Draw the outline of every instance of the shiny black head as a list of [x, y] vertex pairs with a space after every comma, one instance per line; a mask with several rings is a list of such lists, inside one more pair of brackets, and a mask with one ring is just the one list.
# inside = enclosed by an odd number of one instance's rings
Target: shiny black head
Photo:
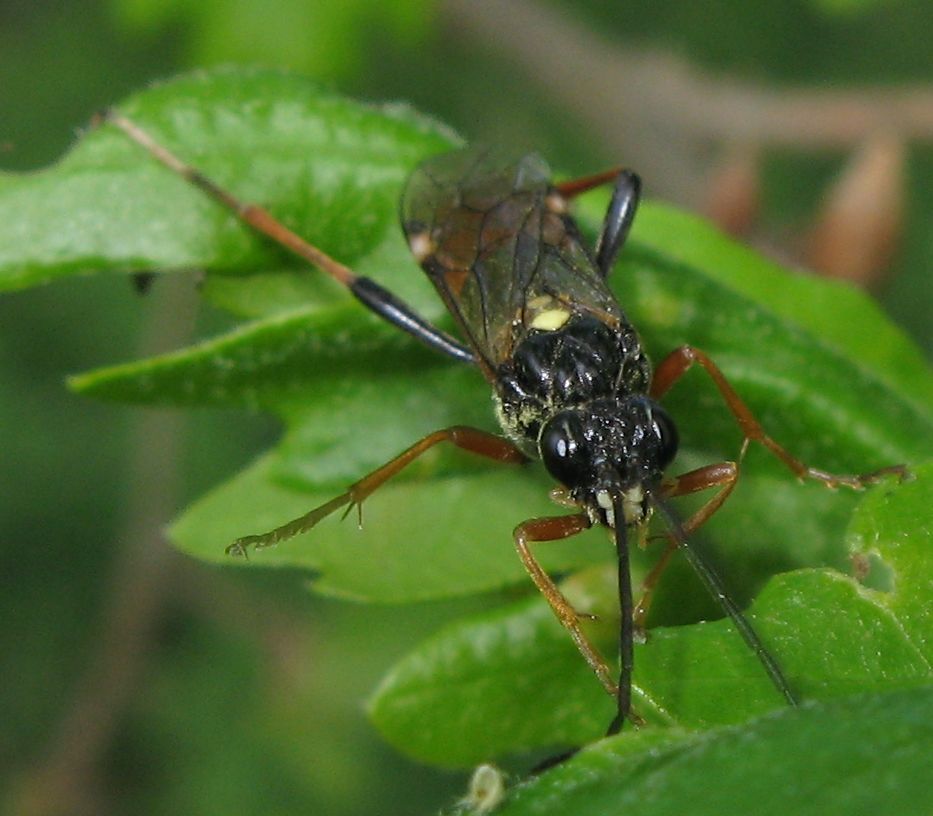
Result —
[[[572, 498], [604, 519], [608, 499], [624, 494], [635, 498], [654, 488], [677, 452], [678, 436], [673, 421], [660, 405], [644, 395], [632, 395], [618, 399], [606, 399], [558, 412], [543, 425], [538, 441], [539, 454], [550, 474], [570, 490]], [[638, 520], [627, 513], [627, 521]]]

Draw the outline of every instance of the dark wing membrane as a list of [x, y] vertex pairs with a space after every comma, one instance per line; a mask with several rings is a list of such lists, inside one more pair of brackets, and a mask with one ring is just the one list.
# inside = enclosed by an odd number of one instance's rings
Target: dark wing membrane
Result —
[[550, 172], [545, 162], [534, 153], [516, 160], [488, 148], [472, 148], [432, 158], [414, 171], [402, 199], [401, 222], [416, 255], [489, 373], [511, 356], [514, 347], [543, 313], [590, 311], [615, 317], [620, 315], [617, 304], [582, 245], [574, 223], [548, 206]]

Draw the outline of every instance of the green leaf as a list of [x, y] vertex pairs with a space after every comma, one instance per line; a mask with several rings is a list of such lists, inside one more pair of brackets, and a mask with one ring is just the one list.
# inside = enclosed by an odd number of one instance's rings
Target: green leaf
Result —
[[[371, 717], [389, 741], [418, 759], [443, 765], [466, 766], [508, 753], [566, 745], [581, 745], [600, 737], [612, 715], [612, 705], [543, 601], [535, 599], [453, 624], [421, 645], [391, 670], [370, 702]], [[871, 546], [881, 564], [894, 572], [895, 589], [887, 592], [866, 589], [854, 579], [830, 570], [803, 570], [774, 577], [748, 610], [751, 622], [778, 659], [794, 690], [803, 698], [824, 700], [871, 690], [878, 692], [931, 681], [931, 658], [923, 651], [929, 631], [930, 578], [918, 569], [933, 543], [927, 514], [923, 526], [915, 527], [916, 515], [933, 502], [933, 467], [925, 466], [910, 482], [873, 489], [852, 527], [860, 531], [868, 521], [877, 525]], [[650, 630], [648, 641], [635, 647], [634, 706], [652, 725], [699, 729], [740, 722], [784, 705], [756, 659], [726, 619], [713, 622]], [[612, 571], [578, 575], [564, 587], [576, 608], [600, 616], [591, 633], [606, 652], [618, 628]], [[879, 522], [878, 506], [887, 510]]]
[[[798, 326], [805, 331], [807, 342], [819, 341], [839, 352], [858, 367], [881, 379], [890, 387], [913, 400], [921, 411], [929, 415], [933, 401], [933, 381], [922, 353], [903, 332], [886, 318], [878, 306], [856, 287], [845, 282], [816, 278], [802, 271], [789, 273], [778, 265], [730, 239], [697, 216], [649, 203], [640, 209], [631, 248], [647, 255], [688, 264], [731, 291], [764, 305], [786, 325]], [[669, 307], [663, 298], [654, 305], [660, 316]], [[718, 317], [716, 308], [704, 315], [708, 319]]]
[[[15, 289], [79, 273], [203, 269], [208, 300], [252, 321], [221, 336], [162, 357], [110, 367], [73, 379], [81, 393], [145, 404], [261, 407], [283, 418], [287, 431], [274, 451], [187, 509], [171, 532], [184, 551], [225, 564], [224, 546], [240, 535], [262, 531], [303, 513], [439, 426], [465, 422], [493, 428], [488, 389], [475, 370], [438, 358], [365, 312], [338, 286], [248, 229], [111, 127], [90, 131], [60, 163], [41, 173], [0, 176], [0, 289]], [[643, 208], [612, 281], [621, 302], [656, 360], [681, 342], [709, 351], [774, 437], [815, 467], [856, 472], [933, 455], [933, 380], [920, 354], [865, 296], [834, 283], [793, 275], [728, 241], [692, 217], [650, 202]], [[443, 307], [408, 253], [396, 223], [397, 196], [416, 161], [457, 142], [447, 130], [402, 106], [376, 107], [351, 102], [294, 76], [266, 71], [227, 69], [183, 77], [147, 90], [119, 107], [155, 137], [243, 200], [260, 204], [322, 249], [392, 289], [430, 319], [443, 319]], [[804, 694], [821, 698], [915, 681], [930, 658], [922, 630], [930, 594], [913, 541], [928, 504], [874, 498], [851, 525], [848, 543], [872, 572], [865, 588], [828, 571], [802, 571], [766, 583], [781, 570], [847, 564], [845, 531], [857, 497], [796, 484], [766, 451], [752, 447], [733, 498], [702, 531], [730, 584], [745, 602], [768, 584], [752, 608], [761, 629]], [[496, 468], [438, 449], [366, 501], [364, 528], [334, 519], [295, 541], [257, 554], [248, 563], [309, 569], [321, 591], [372, 601], [414, 601], [487, 591], [526, 581], [509, 540], [510, 529], [529, 516], [554, 512], [540, 468]], [[433, 648], [458, 656], [454, 667], [422, 654], [418, 671], [396, 671], [372, 706], [405, 750], [448, 765], [504, 751], [593, 738], [604, 727], [608, 702], [539, 600], [465, 623]], [[684, 626], [709, 615], [709, 603], [684, 570], [673, 567], [657, 595], [649, 642], [638, 650], [639, 705], [651, 722], [706, 728], [756, 715], [775, 705], [773, 690], [725, 622]], [[677, 472], [738, 455], [741, 435], [708, 378], [696, 370], [673, 390], [667, 403], [682, 433]], [[599, 532], [540, 549], [546, 567], [564, 572], [610, 560], [611, 550]], [[579, 577], [583, 591], [605, 604], [603, 639], [610, 643], [612, 596]], [[424, 714], [455, 748], [446, 752], [414, 725]], [[445, 691], [454, 680], [465, 690], [465, 707]], [[510, 679], [528, 692], [516, 698]]]
[[[368, 703], [370, 719], [390, 743], [417, 760], [448, 767], [466, 767], [506, 754], [553, 746], [582, 745], [602, 735], [613, 714], [613, 704], [543, 599], [535, 597], [450, 624], [415, 649], [388, 672]], [[586, 627], [601, 651], [610, 655], [618, 617], [617, 599], [612, 592], [612, 577], [601, 567], [563, 582], [562, 591], [583, 611], [600, 615], [600, 622]]]
[[523, 816], [572, 813], [581, 816], [600, 816], [636, 812], [642, 816], [687, 813], [697, 816], [743, 813], [806, 816], [849, 816], [856, 813], [896, 813], [900, 816], [921, 816], [933, 810], [933, 796], [928, 781], [929, 747], [933, 734], [933, 688], [929, 687], [874, 696], [860, 696], [783, 711], [736, 726], [700, 733], [686, 733], [678, 729], [643, 732], [597, 743], [549, 772], [532, 778], [509, 792], [500, 816]]
[[909, 634], [913, 645], [929, 664], [933, 665], [933, 575], [930, 570], [929, 556], [933, 545], [933, 515], [929, 512], [933, 504], [933, 461], [913, 468], [911, 479], [895, 488], [872, 491], [861, 504], [853, 517], [846, 538], [853, 555], [865, 559], [869, 567], [881, 575], [865, 575], [865, 582], [882, 586], [869, 594], [875, 602], [889, 611], [903, 626], [904, 632]]
[[184, 30], [182, 63], [191, 64], [220, 64], [230, 62], [289, 65], [311, 75], [351, 81], [380, 65], [387, 42], [406, 43], [412, 48], [422, 48], [438, 9], [428, 0], [401, 0], [375, 5], [364, 0], [318, 0], [314, 3], [278, 2], [273, 11], [267, 6], [228, 0], [205, 3], [189, 3], [176, 0], [115, 0], [110, 7], [117, 12], [117, 20], [137, 34], [149, 36], [160, 27], [173, 31]]
[[[365, 106], [323, 90], [310, 81], [285, 73], [237, 68], [193, 74], [150, 88], [119, 107], [168, 147], [184, 154], [187, 160], [234, 189], [244, 200], [260, 201], [292, 227], [351, 264], [381, 239], [393, 218], [399, 187], [416, 160], [450, 146], [454, 137], [436, 123], [402, 106]], [[111, 126], [89, 131], [57, 165], [41, 173], [0, 175], [0, 289], [25, 287], [71, 274], [96, 271], [174, 270], [195, 268], [241, 272], [281, 263], [284, 255], [253, 235], [215, 203], [158, 164]]]
[[412, 376], [419, 367], [437, 368], [438, 361], [420, 348], [412, 350], [403, 334], [391, 331], [350, 303], [335, 306], [292, 309], [243, 326], [227, 334], [174, 353], [99, 370], [71, 378], [70, 385], [79, 393], [128, 402], [193, 406], [202, 405], [283, 408], [297, 402], [311, 402], [324, 396], [348, 371], [361, 380], [385, 372], [386, 362], [401, 375]]

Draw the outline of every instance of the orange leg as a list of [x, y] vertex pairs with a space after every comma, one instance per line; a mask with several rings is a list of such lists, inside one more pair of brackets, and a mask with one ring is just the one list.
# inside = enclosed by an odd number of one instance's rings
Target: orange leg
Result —
[[571, 199], [578, 195], [615, 180], [623, 170], [620, 166], [594, 175], [581, 178], [568, 180], [554, 185], [555, 188], [564, 198]]
[[613, 673], [603, 657], [585, 634], [580, 624], [581, 617], [565, 597], [551, 578], [540, 565], [532, 553], [529, 545], [533, 543], [565, 539], [581, 532], [591, 526], [590, 518], [584, 514], [530, 519], [516, 527], [513, 533], [514, 542], [524, 566], [538, 589], [547, 600], [559, 621], [567, 630], [582, 655], [609, 694], [616, 697], [619, 689], [613, 678]]
[[650, 393], [653, 398], [660, 399], [686, 372], [694, 363], [698, 363], [712, 379], [743, 432], [746, 444], [750, 441], [759, 442], [776, 456], [800, 479], [809, 478], [819, 481], [831, 488], [842, 486], [860, 490], [888, 475], [897, 474], [903, 477], [907, 472], [904, 466], [893, 466], [858, 475], [844, 475], [834, 474], [810, 467], [796, 458], [768, 435], [713, 361], [701, 350], [688, 346], [682, 346], [666, 357], [656, 369]]
[[[710, 499], [683, 523], [682, 528], [685, 535], [689, 536], [707, 521], [714, 513], [718, 511], [734, 489], [739, 473], [738, 465], [734, 462], [722, 462], [697, 469], [665, 482], [662, 487], [662, 492], [665, 497], [675, 497], [690, 494], [715, 487], [720, 488]], [[649, 610], [655, 589], [673, 554], [678, 548], [677, 539], [667, 534], [665, 550], [642, 583], [641, 596], [633, 611], [633, 619], [636, 630], [643, 632], [645, 620]]]
[[528, 460], [511, 442], [481, 430], [465, 426], [453, 426], [428, 435], [413, 445], [398, 456], [351, 486], [347, 491], [304, 515], [266, 533], [243, 537], [237, 540], [226, 549], [229, 554], [245, 557], [250, 547], [258, 549], [274, 545], [311, 529], [321, 520], [345, 505], [348, 513], [355, 505], [361, 513], [362, 502], [381, 485], [430, 448], [441, 442], [449, 442], [462, 449], [504, 463], [522, 463]]
[[99, 119], [110, 123], [122, 130], [128, 137], [149, 152], [153, 157], [227, 208], [252, 227], [324, 271], [342, 285], [351, 288], [357, 277], [349, 268], [335, 260], [291, 231], [271, 216], [267, 211], [256, 205], [242, 202], [196, 169], [188, 165], [159, 143], [133, 121], [113, 110], [107, 110], [98, 115]]

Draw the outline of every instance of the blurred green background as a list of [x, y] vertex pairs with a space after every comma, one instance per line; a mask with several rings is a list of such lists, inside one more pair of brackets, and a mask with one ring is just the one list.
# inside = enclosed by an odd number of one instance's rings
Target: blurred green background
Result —
[[[364, 717], [361, 702], [393, 659], [456, 610], [449, 608], [372, 609], [314, 599], [293, 575], [210, 568], [169, 552], [158, 531], [184, 505], [250, 459], [276, 436], [275, 426], [261, 417], [219, 412], [178, 415], [95, 404], [68, 394], [62, 380], [71, 373], [183, 343], [188, 330], [170, 281], [141, 299], [123, 278], [93, 278], [0, 297], [0, 618], [0, 807], [11, 813], [430, 813], [462, 793], [466, 778], [417, 767], [381, 744]], [[643, 172], [648, 194], [711, 212], [787, 260], [801, 262], [824, 196], [873, 134], [832, 114], [755, 130], [755, 104], [783, 106], [812, 91], [857, 100], [876, 112], [902, 98], [927, 105], [933, 93], [933, 10], [925, 0], [768, 0], [746, 3], [461, 2], [332, 0], [73, 0], [67, 3], [4, 1], [0, 6], [0, 168], [27, 171], [55, 161], [95, 111], [150, 81], [195, 67], [234, 61], [286, 67], [321, 78], [348, 94], [374, 100], [405, 100], [453, 125], [469, 139], [501, 140], [541, 150], [556, 166], [581, 175], [622, 161]], [[880, 183], [902, 180], [878, 208], [896, 215], [891, 263], [878, 262], [873, 285], [883, 306], [929, 352], [933, 346], [933, 186], [932, 111], [924, 107], [914, 119], [891, 119], [883, 129], [896, 167]], [[202, 335], [227, 325], [217, 314], [192, 319]], [[734, 120], [722, 116], [724, 92], [733, 103]]]

